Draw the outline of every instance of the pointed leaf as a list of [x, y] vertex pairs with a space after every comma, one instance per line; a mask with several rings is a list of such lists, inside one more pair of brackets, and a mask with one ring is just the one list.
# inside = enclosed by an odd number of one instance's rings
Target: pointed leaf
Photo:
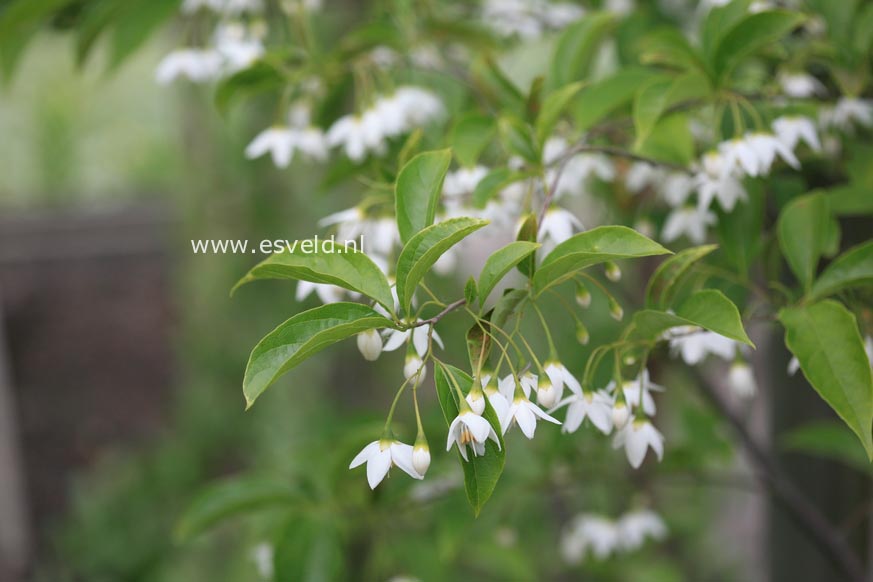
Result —
[[583, 86], [582, 82], [576, 82], [561, 88], [549, 94], [544, 101], [540, 110], [536, 123], [536, 135], [539, 144], [544, 144], [567, 107]]
[[493, 117], [476, 113], [469, 113], [460, 118], [453, 128], [451, 138], [452, 151], [460, 164], [464, 166], [474, 166], [477, 162], [479, 157], [495, 136], [496, 128]]
[[396, 273], [396, 286], [399, 302], [403, 309], [408, 312], [415, 288], [440, 256], [468, 235], [488, 224], [487, 220], [468, 218], [463, 217], [448, 220], [428, 227], [418, 233], [409, 240], [403, 248], [398, 259]]
[[[307, 241], [296, 241], [280, 252], [272, 255], [254, 267], [234, 286], [232, 293], [241, 286], [252, 281], [263, 279], [293, 279], [318, 283], [336, 285], [365, 295], [376, 301], [390, 311], [394, 310], [394, 303], [388, 280], [382, 271], [367, 255], [353, 247], [347, 247], [330, 240], [319, 241], [311, 239]], [[304, 249], [314, 249], [315, 252], [304, 252]]]
[[825, 300], [818, 303], [783, 309], [779, 314], [779, 319], [786, 328], [785, 343], [799, 361], [800, 367], [810, 384], [859, 438], [865, 450], [869, 461], [873, 459], [873, 374], [854, 315], [841, 304], [832, 300]]
[[780, 247], [790, 267], [805, 289], [809, 290], [820, 258], [827, 246], [831, 217], [827, 198], [820, 193], [798, 197], [783, 208], [778, 219], [778, 235]]
[[656, 341], [663, 337], [664, 332], [676, 327], [695, 326], [717, 333], [731, 339], [755, 347], [744, 330], [738, 309], [724, 294], [716, 290], [702, 290], [692, 295], [677, 308], [675, 313], [648, 309], [637, 312], [634, 316], [626, 336], [627, 340]]
[[599, 12], [588, 14], [578, 21], [565, 28], [558, 40], [552, 62], [549, 81], [549, 87], [558, 88], [576, 81], [585, 79], [592, 64], [597, 50], [601, 42], [616, 20], [615, 15], [609, 12]]
[[812, 286], [810, 297], [814, 299], [822, 298], [848, 288], [866, 285], [873, 285], [873, 241], [869, 241], [846, 251], [825, 269]]
[[399, 172], [395, 187], [396, 217], [401, 240], [404, 244], [415, 234], [433, 223], [437, 205], [445, 176], [451, 162], [451, 150], [444, 150], [425, 152], [414, 156]]
[[[486, 407], [482, 416], [489, 422], [496, 433], [500, 444], [499, 448], [490, 438], [486, 444], [486, 452], [484, 456], [475, 456], [468, 451], [469, 461], [465, 461], [458, 455], [465, 475], [465, 491], [476, 516], [491, 496], [502, 473], [505, 462], [505, 445], [497, 416], [486, 397]], [[452, 366], [436, 366], [435, 380], [439, 401], [448, 426], [458, 414], [458, 402], [456, 392], [448, 377], [450, 373], [463, 391], [467, 392], [472, 385], [473, 379], [466, 373]]]
[[478, 288], [483, 303], [498, 282], [516, 265], [536, 251], [541, 245], [537, 243], [528, 241], [515, 241], [496, 251], [488, 258], [480, 274]]
[[773, 10], [748, 15], [727, 31], [716, 48], [713, 57], [712, 65], [716, 78], [723, 78], [743, 58], [754, 53], [769, 44], [777, 41], [797, 27], [805, 18], [802, 14], [783, 10]]
[[652, 307], [668, 307], [674, 293], [686, 272], [698, 261], [716, 249], [718, 245], [703, 245], [686, 249], [664, 261], [656, 270], [649, 280], [646, 291], [646, 305]]
[[248, 408], [281, 375], [317, 352], [337, 342], [370, 329], [393, 327], [393, 323], [368, 306], [357, 303], [340, 302], [320, 306], [293, 316], [263, 338], [253, 349], [246, 368], [243, 389]]
[[639, 233], [625, 226], [604, 226], [577, 234], [555, 247], [543, 260], [533, 278], [533, 289], [537, 296], [546, 289], [571, 277], [581, 269], [608, 261], [629, 258], [636, 258], [670, 253], [670, 251]]

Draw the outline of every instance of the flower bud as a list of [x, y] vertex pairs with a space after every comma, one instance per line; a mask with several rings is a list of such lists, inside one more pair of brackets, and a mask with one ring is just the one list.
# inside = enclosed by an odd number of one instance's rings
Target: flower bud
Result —
[[589, 333], [587, 329], [581, 321], [577, 321], [576, 330], [576, 338], [578, 342], [582, 345], [587, 345], [589, 341], [590, 337]]
[[613, 423], [616, 429], [623, 429], [629, 420], [630, 413], [629, 409], [625, 403], [621, 401], [614, 403], [612, 413], [613, 419]]
[[407, 356], [403, 371], [405, 378], [409, 379], [417, 375], [417, 378], [413, 381], [415, 385], [419, 385], [425, 380], [427, 373], [427, 369], [424, 365], [420, 357], [416, 355]]
[[544, 373], [539, 379], [537, 391], [537, 399], [540, 406], [547, 409], [553, 407], [557, 402], [557, 391], [551, 382]]
[[611, 261], [605, 262], [605, 274], [608, 279], [613, 282], [617, 282], [621, 280], [622, 273], [618, 265]]
[[609, 311], [611, 316], [617, 321], [621, 321], [623, 317], [623, 310], [616, 300], [609, 298]]
[[581, 308], [586, 309], [590, 306], [592, 298], [590, 292], [586, 286], [581, 283], [577, 283], [576, 288], [575, 299], [577, 303]]
[[485, 396], [481, 390], [471, 390], [466, 397], [467, 402], [474, 413], [481, 416], [484, 412], [485, 408]]
[[757, 391], [757, 385], [752, 371], [749, 365], [745, 362], [741, 360], [737, 360], [732, 364], [729, 372], [728, 381], [730, 388], [735, 395], [741, 398], [750, 398], [754, 396]]
[[357, 345], [360, 352], [365, 359], [369, 361], [374, 361], [378, 359], [382, 350], [382, 341], [378, 331], [372, 329], [357, 334]]
[[421, 476], [425, 475], [429, 467], [431, 460], [431, 455], [427, 443], [422, 444], [418, 443], [414, 446], [412, 458], [413, 467]]

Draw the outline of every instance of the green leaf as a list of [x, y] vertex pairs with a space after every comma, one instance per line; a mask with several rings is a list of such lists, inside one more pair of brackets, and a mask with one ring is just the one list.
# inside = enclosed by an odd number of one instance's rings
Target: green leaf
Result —
[[724, 36], [742, 19], [748, 15], [748, 10], [752, 0], [733, 0], [724, 5], [712, 8], [705, 17], [699, 36], [706, 61], [711, 64], [714, 59], [714, 55]]
[[274, 91], [279, 91], [284, 85], [285, 79], [279, 70], [273, 65], [263, 60], [258, 60], [250, 66], [235, 73], [219, 81], [215, 90], [214, 102], [217, 110], [223, 115], [227, 114], [233, 104], [237, 101], [250, 98], [259, 94]]
[[466, 341], [468, 356], [472, 370], [480, 370], [489, 357], [492, 345], [492, 340], [489, 322], [480, 320], [472, 325], [468, 330], [466, 336]]
[[705, 73], [705, 67], [700, 57], [685, 37], [678, 29], [666, 28], [649, 35], [643, 42], [641, 61], [647, 64], [654, 64], [665, 65], [679, 69], [695, 69]]
[[682, 102], [703, 97], [709, 94], [708, 81], [701, 72], [693, 71], [678, 76], [664, 79], [656, 79], [650, 82], [641, 89], [635, 98], [633, 116], [636, 134], [636, 147], [643, 143], [648, 137], [663, 114], [670, 108]]
[[488, 258], [480, 274], [478, 287], [480, 296], [484, 303], [488, 296], [495, 286], [513, 267], [536, 251], [541, 245], [537, 243], [528, 241], [515, 241], [494, 252]]
[[244, 377], [243, 388], [248, 410], [263, 392], [280, 376], [317, 352], [337, 342], [369, 329], [393, 327], [393, 323], [368, 306], [357, 303], [338, 302], [317, 307], [293, 316], [263, 338], [254, 348], [249, 358]]
[[639, 89], [654, 76], [661, 76], [653, 70], [639, 67], [629, 67], [620, 70], [613, 75], [602, 80], [585, 86], [579, 92], [571, 107], [577, 131], [585, 131], [599, 122], [608, 115], [616, 110], [629, 104]]
[[478, 297], [478, 289], [476, 281], [474, 277], [470, 276], [464, 288], [464, 292], [465, 300], [468, 305], [475, 303]]
[[873, 285], [873, 241], [867, 241], [848, 250], [830, 264], [821, 274], [812, 286], [810, 293], [810, 299], [819, 299], [848, 288], [867, 285]]
[[525, 160], [533, 164], [539, 163], [540, 159], [540, 151], [535, 141], [529, 126], [515, 116], [502, 116], [498, 123], [499, 132], [502, 144], [508, 153], [519, 156]]
[[849, 184], [849, 185], [828, 189], [827, 196], [831, 210], [835, 214], [842, 216], [866, 215], [873, 214], [873, 197], [870, 186]]
[[185, 542], [210, 529], [226, 519], [265, 509], [290, 508], [300, 503], [300, 494], [287, 484], [250, 477], [235, 477], [211, 484], [198, 495], [184, 512], [175, 527], [174, 536], [179, 542]]
[[805, 290], [809, 290], [820, 258], [827, 245], [831, 217], [827, 198], [820, 193], [798, 197], [783, 208], [778, 219], [778, 236], [781, 249], [790, 267]]
[[785, 341], [787, 346], [799, 361], [801, 369], [810, 384], [859, 438], [866, 452], [869, 461], [873, 458], [873, 377], [862, 339], [854, 315], [841, 304], [832, 300], [825, 300], [818, 303], [783, 309], [778, 316], [786, 330]]
[[110, 68], [115, 68], [138, 49], [151, 37], [154, 30], [174, 16], [178, 9], [181, 0], [130, 0], [124, 3], [124, 9], [120, 11], [113, 24], [110, 46]]
[[576, 274], [579, 270], [612, 260], [650, 256], [670, 253], [670, 251], [639, 233], [625, 226], [602, 226], [591, 230], [576, 234], [553, 249], [543, 260], [533, 278], [533, 288], [535, 295], [539, 295], [547, 288], [564, 281]]
[[485, 208], [488, 202], [501, 190], [509, 184], [521, 180], [527, 176], [523, 173], [517, 172], [505, 167], [501, 167], [493, 170], [480, 180], [473, 192], [472, 199], [474, 207], [479, 208]]
[[404, 246], [398, 258], [396, 273], [396, 286], [399, 302], [403, 309], [408, 312], [415, 289], [424, 276], [441, 255], [470, 234], [488, 224], [487, 220], [462, 217], [444, 221], [428, 227], [414, 235]]
[[[522, 242], [536, 243], [538, 235], [538, 225], [537, 216], [532, 213], [526, 216], [519, 229], [517, 236], [517, 241]], [[532, 278], [536, 269], [536, 255], [529, 255], [527, 258], [519, 262], [517, 267], [520, 272], [527, 277]]]
[[520, 314], [518, 310], [528, 296], [527, 291], [522, 289], [512, 289], [506, 291], [496, 303], [491, 313], [490, 321], [493, 327], [505, 330], [507, 322], [513, 317]]
[[743, 58], [756, 52], [765, 46], [777, 41], [797, 27], [805, 18], [801, 13], [780, 10], [775, 10], [751, 14], [742, 19], [727, 32], [718, 44], [713, 55], [712, 67], [717, 78], [724, 78]]
[[412, 158], [399, 172], [395, 185], [396, 215], [401, 241], [406, 244], [414, 234], [433, 224], [437, 205], [445, 176], [451, 162], [451, 149], [420, 153]]
[[811, 455], [840, 462], [865, 473], [869, 473], [873, 470], [864, 450], [853, 433], [844, 424], [828, 421], [818, 421], [805, 424], [782, 436], [780, 440], [782, 445], [786, 449], [801, 452]]
[[761, 237], [749, 236], [749, 232], [762, 232], [765, 213], [765, 196], [759, 184], [752, 182], [747, 189], [749, 198], [745, 203], [736, 204], [731, 212], [727, 212], [717, 204], [715, 209], [718, 216], [716, 229], [718, 234], [720, 246], [727, 260], [735, 269], [738, 274], [745, 276], [749, 273], [751, 265], [762, 249], [763, 243]]
[[[486, 444], [486, 452], [484, 456], [468, 455], [470, 461], [465, 461], [458, 455], [464, 472], [466, 495], [477, 517], [486, 502], [490, 498], [503, 470], [505, 462], [505, 447], [499, 420], [486, 397], [486, 407], [482, 416], [491, 424], [498, 436], [500, 443], [499, 447], [489, 439]], [[452, 366], [436, 366], [435, 380], [439, 401], [448, 426], [458, 414], [458, 402], [456, 393], [449, 379], [449, 373], [462, 390], [468, 391], [474, 381], [468, 374]]]
[[288, 521], [275, 546], [273, 564], [274, 575], [271, 579], [275, 582], [324, 582], [347, 579], [343, 574], [345, 563], [341, 536], [337, 528], [338, 520], [326, 512], [307, 512], [300, 515], [296, 515]]
[[493, 117], [476, 113], [468, 113], [460, 118], [454, 126], [450, 140], [452, 150], [459, 163], [464, 166], [474, 166], [477, 162], [479, 157], [492, 140], [495, 134], [496, 129]]
[[576, 81], [585, 79], [592, 64], [597, 50], [601, 42], [615, 21], [615, 14], [608, 12], [591, 13], [564, 29], [558, 40], [552, 61], [549, 81], [552, 88], [558, 88]]
[[661, 338], [666, 331], [675, 327], [696, 326], [748, 345], [754, 347], [744, 330], [738, 309], [724, 294], [716, 290], [702, 290], [688, 297], [673, 313], [648, 309], [637, 312], [634, 316], [626, 335], [627, 340], [656, 341]]
[[675, 112], [660, 118], [653, 129], [642, 143], [635, 145], [635, 153], [654, 160], [683, 166], [687, 166], [696, 158], [695, 141], [690, 128], [689, 115], [682, 112]]
[[687, 271], [698, 261], [715, 250], [718, 245], [703, 245], [686, 249], [664, 261], [653, 274], [650, 278], [646, 291], [646, 305], [650, 307], [657, 307], [664, 308], [669, 306], [675, 292]]
[[[347, 247], [328, 239], [321, 241], [314, 239], [303, 241], [296, 241], [282, 251], [272, 255], [251, 269], [233, 288], [231, 293], [244, 284], [257, 280], [268, 279], [293, 279], [318, 283], [336, 285], [349, 290], [360, 293], [378, 302], [390, 312], [394, 311], [394, 302], [389, 283], [381, 269], [364, 253], [353, 247]], [[314, 249], [316, 252], [303, 252], [307, 249]]]
[[577, 94], [583, 86], [583, 83], [577, 82], [563, 87], [549, 94], [544, 101], [540, 110], [536, 123], [536, 132], [537, 140], [540, 145], [544, 144], [554, 128], [566, 108], [571, 101]]

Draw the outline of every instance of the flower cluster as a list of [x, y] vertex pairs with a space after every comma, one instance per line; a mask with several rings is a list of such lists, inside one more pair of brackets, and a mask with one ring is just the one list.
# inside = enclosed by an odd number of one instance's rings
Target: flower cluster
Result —
[[561, 553], [567, 563], [578, 564], [585, 560], [589, 555], [598, 560], [604, 560], [613, 555], [635, 551], [644, 545], [648, 539], [659, 541], [667, 536], [668, 530], [660, 516], [651, 510], [643, 509], [629, 512], [614, 520], [600, 515], [586, 513], [575, 516], [561, 534]]

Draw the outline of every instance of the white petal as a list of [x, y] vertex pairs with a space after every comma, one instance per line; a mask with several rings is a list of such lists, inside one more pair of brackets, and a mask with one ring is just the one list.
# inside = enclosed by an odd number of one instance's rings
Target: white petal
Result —
[[382, 350], [388, 352], [394, 351], [401, 347], [407, 340], [410, 334], [409, 330], [402, 331], [398, 330], [390, 330], [388, 338]]
[[395, 442], [390, 445], [391, 456], [393, 463], [407, 474], [416, 479], [423, 479], [423, 475], [418, 473], [413, 464], [413, 448], [411, 445]]
[[390, 448], [386, 448], [385, 450], [381, 450], [371, 456], [367, 463], [367, 477], [369, 485], [373, 490], [382, 481], [389, 471], [391, 464], [391, 455]]
[[374, 441], [365, 446], [352, 461], [349, 466], [349, 470], [355, 468], [368, 461], [369, 458], [379, 450], [379, 441]]
[[524, 435], [530, 440], [534, 437], [536, 426], [536, 419], [533, 412], [527, 407], [522, 404], [517, 409], [515, 413], [515, 418], [519, 427]]

